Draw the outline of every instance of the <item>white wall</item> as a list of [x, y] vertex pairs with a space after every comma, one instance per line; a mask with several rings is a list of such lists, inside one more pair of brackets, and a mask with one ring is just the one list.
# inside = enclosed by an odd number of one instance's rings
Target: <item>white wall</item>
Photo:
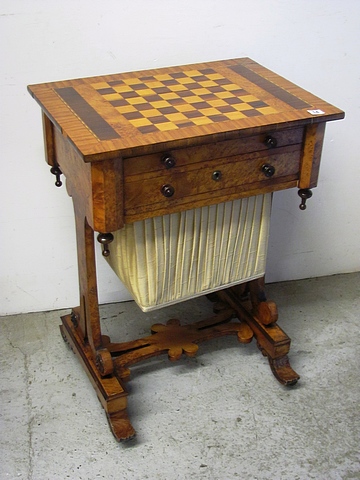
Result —
[[[269, 282], [360, 270], [360, 236], [359, 193], [360, 169], [359, 152], [360, 99], [359, 90], [360, 68], [359, 33], [360, 17], [360, 2], [356, 0], [202, 0], [181, 1], [177, 0], [0, 0], [1, 91], [0, 160], [1, 204], [0, 223], [0, 314], [67, 308], [78, 304], [77, 272], [72, 204], [64, 188], [57, 189], [44, 159], [40, 109], [26, 90], [26, 84], [165, 66], [248, 56], [346, 111], [346, 120], [328, 124], [319, 185], [305, 212], [298, 210], [299, 200], [295, 189], [275, 194], [267, 276]], [[100, 302], [116, 301], [130, 298], [99, 255]]]

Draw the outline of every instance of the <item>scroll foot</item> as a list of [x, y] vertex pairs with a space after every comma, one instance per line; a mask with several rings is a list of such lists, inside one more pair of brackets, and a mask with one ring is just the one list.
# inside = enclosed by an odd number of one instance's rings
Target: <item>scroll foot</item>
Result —
[[272, 371], [276, 379], [282, 384], [286, 386], [291, 386], [296, 384], [300, 377], [291, 367], [287, 354], [285, 356], [278, 358], [273, 359], [273, 358], [268, 357], [269, 364]]
[[136, 436], [136, 433], [129, 420], [126, 410], [122, 410], [124, 411], [119, 411], [112, 414], [107, 413], [107, 419], [112, 432], [115, 438], [118, 442], [123, 441], [130, 440]]

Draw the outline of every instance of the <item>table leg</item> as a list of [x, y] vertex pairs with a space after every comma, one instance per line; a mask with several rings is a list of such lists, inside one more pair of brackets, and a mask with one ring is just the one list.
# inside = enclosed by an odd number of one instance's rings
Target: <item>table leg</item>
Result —
[[248, 283], [249, 301], [249, 306], [245, 306], [244, 299], [240, 297], [236, 288], [231, 288], [218, 292], [219, 298], [234, 309], [239, 319], [247, 323], [252, 330], [257, 341], [258, 346], [261, 351], [268, 359], [272, 372], [279, 382], [287, 386], [294, 385], [300, 377], [291, 367], [289, 361], [287, 354], [289, 353], [291, 340], [281, 328], [275, 323], [277, 320], [277, 311], [275, 303], [266, 300], [263, 278]]
[[102, 335], [101, 330], [97, 286], [97, 280], [95, 258], [94, 231], [89, 225], [85, 216], [75, 206], [75, 210], [77, 245], [80, 297], [80, 306], [72, 310], [71, 314], [62, 317], [61, 333], [64, 339], [71, 347], [78, 357], [91, 382], [106, 413], [112, 432], [118, 441], [131, 438], [136, 434], [128, 418], [126, 409], [127, 403], [127, 393], [121, 381], [113, 373], [113, 360], [106, 347], [109, 342], [108, 337]]
[[91, 382], [106, 413], [109, 424], [113, 434], [118, 441], [130, 439], [135, 436], [135, 431], [131, 424], [127, 414], [127, 393], [121, 381], [114, 375], [102, 377], [96, 365], [91, 347], [79, 334], [78, 330], [74, 325], [72, 319], [72, 314], [61, 317], [62, 323], [60, 327], [61, 333], [64, 339], [70, 346], [80, 361]]

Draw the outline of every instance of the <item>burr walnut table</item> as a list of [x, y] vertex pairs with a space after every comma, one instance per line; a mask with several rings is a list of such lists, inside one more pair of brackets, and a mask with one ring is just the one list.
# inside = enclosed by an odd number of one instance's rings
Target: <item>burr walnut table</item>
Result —
[[80, 306], [62, 318], [61, 333], [79, 358], [94, 387], [107, 415], [113, 433], [119, 441], [136, 435], [127, 415], [127, 393], [123, 383], [129, 376], [131, 365], [156, 355], [167, 353], [172, 361], [184, 354], [194, 356], [201, 341], [225, 335], [236, 335], [239, 341], [247, 344], [254, 336], [262, 353], [267, 357], [274, 375], [282, 384], [292, 385], [300, 378], [291, 368], [288, 358], [290, 339], [277, 324], [276, 303], [266, 300], [263, 277], [221, 290], [211, 295], [214, 305], [214, 315], [209, 319], [190, 325], [181, 326], [179, 321], [170, 320], [167, 325], [154, 325], [149, 336], [129, 342], [115, 343], [101, 333], [96, 277], [94, 231], [102, 247], [104, 257], [111, 253], [112, 233], [134, 222], [196, 208], [296, 187], [301, 198], [299, 207], [304, 210], [312, 188], [316, 186], [326, 122], [343, 118], [343, 112], [247, 58], [33, 85], [28, 89], [42, 109], [47, 162], [56, 178], [56, 186], [62, 186], [61, 173], [65, 175], [68, 194], [72, 197], [75, 211], [80, 292]]

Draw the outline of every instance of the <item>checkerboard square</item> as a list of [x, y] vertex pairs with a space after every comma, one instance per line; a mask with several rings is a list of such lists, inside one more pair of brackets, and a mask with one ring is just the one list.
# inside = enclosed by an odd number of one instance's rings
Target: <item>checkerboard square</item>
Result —
[[178, 113], [165, 114], [166, 118], [172, 122], [180, 122], [184, 120], [187, 120], [187, 118], [184, 114], [177, 112]]
[[223, 106], [217, 106], [217, 110], [218, 110], [222, 113], [226, 113], [238, 111], [236, 109], [229, 105], [225, 105]]
[[243, 104], [244, 102], [240, 98], [236, 97], [231, 97], [227, 99], [227, 103], [231, 105], [238, 104]]
[[177, 109], [171, 106], [167, 107], [161, 108], [158, 109], [161, 113], [165, 115], [173, 113], [177, 113], [178, 112]]
[[157, 116], [149, 117], [148, 118], [148, 119], [151, 123], [156, 124], [161, 124], [165, 122], [163, 121], [167, 121], [166, 117], [165, 117], [162, 115], [155, 115]]
[[137, 109], [131, 105], [128, 104], [120, 107], [116, 107], [116, 109], [120, 114], [124, 115], [126, 113], [137, 111]]
[[161, 112], [158, 111], [160, 110], [155, 109], [151, 107], [151, 108], [147, 110], [141, 111], [142, 115], [147, 118], [159, 116], [162, 116]]
[[257, 109], [258, 108], [265, 107], [268, 105], [264, 102], [259, 100], [260, 101], [249, 102], [251, 103], [249, 103], [252, 107]]
[[211, 68], [206, 68], [208, 69], [204, 69], [200, 70], [200, 73], [207, 76], [210, 74], [212, 74], [216, 73], [215, 70], [214, 70]]
[[116, 92], [113, 88], [109, 88], [109, 87], [107, 88], [103, 88], [98, 90], [98, 91], [101, 95], [105, 95], [113, 93], [117, 93]]
[[180, 128], [177, 125], [171, 122], [165, 122], [167, 123], [162, 123], [157, 126], [157, 128], [161, 131], [166, 131], [175, 129]]
[[170, 74], [171, 77], [175, 79], [183, 78], [187, 76], [186, 75], [184, 72], [178, 72]]
[[246, 115], [248, 117], [252, 117], [261, 115], [261, 112], [260, 112], [255, 109], [251, 109], [253, 110], [249, 110], [243, 111], [244, 115]]
[[131, 85], [132, 89], [136, 91], [137, 90], [141, 90], [146, 89], [146, 85], [144, 83], [141, 83], [137, 84]]
[[138, 118], [143, 118], [143, 116], [140, 112], [136, 111], [132, 112], [126, 113], [124, 113], [124, 117], [129, 120], [140, 119]]
[[149, 126], [138, 127], [138, 129], [141, 133], [145, 134], [157, 132], [159, 131], [155, 125], [147, 125]]
[[198, 111], [194, 109], [193, 111], [183, 112], [186, 117], [189, 118], [195, 118], [199, 117], [199, 113]]
[[146, 110], [150, 110], [154, 108], [152, 107], [151, 103], [141, 103], [143, 104], [139, 104], [136, 106], [137, 110], [141, 111], [142, 112]]
[[171, 89], [167, 87], [155, 87], [153, 88], [154, 92], [159, 93], [157, 94], [170, 93], [171, 91]]
[[131, 121], [132, 125], [138, 128], [141, 127], [152, 125], [151, 121], [143, 117], [142, 117], [138, 119], [132, 119]]
[[115, 107], [118, 107], [128, 105], [128, 102], [125, 100], [120, 98], [120, 99], [110, 101], [111, 105]]
[[133, 98], [128, 98], [127, 100], [130, 105], [138, 105], [138, 106], [142, 105], [147, 101], [142, 97], [135, 97]]
[[124, 92], [131, 92], [132, 90], [130, 86], [123, 84], [125, 85], [117, 85], [113, 87], [114, 91], [115, 91], [120, 94], [122, 94]]
[[130, 90], [132, 91], [123, 92], [122, 95], [123, 98], [130, 98], [139, 97], [138, 93], [135, 93], [137, 92]]

